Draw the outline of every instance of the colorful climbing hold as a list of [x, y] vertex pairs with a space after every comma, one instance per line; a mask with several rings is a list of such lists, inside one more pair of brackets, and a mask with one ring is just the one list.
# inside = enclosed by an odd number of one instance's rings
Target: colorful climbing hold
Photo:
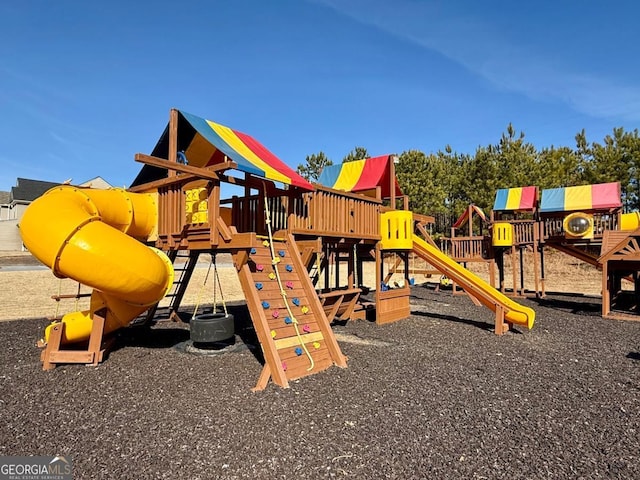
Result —
[[296, 297], [292, 299], [292, 301], [293, 305], [298, 306], [300, 305], [300, 300]]
[[319, 349], [321, 345], [320, 342], [315, 342], [314, 341], [313, 346], [315, 349]]
[[279, 250], [278, 253], [279, 256], [281, 257], [285, 257], [285, 251], [283, 250]]
[[303, 351], [303, 349], [299, 347], [296, 347], [295, 352], [296, 355], [298, 356], [302, 355]]
[[257, 252], [256, 248], [251, 248], [250, 253], [252, 254], [256, 254]]
[[261, 264], [257, 264], [256, 267], [256, 271], [261, 272], [264, 270], [264, 266]]
[[269, 242], [268, 240], [264, 240], [262, 244], [263, 244], [263, 246], [267, 247], [269, 246]]
[[293, 266], [291, 265], [287, 265], [285, 268], [287, 272], [292, 272], [293, 270]]
[[307, 324], [306, 323], [303, 327], [303, 331], [306, 333], [309, 333], [311, 331], [311, 327]]
[[277, 334], [278, 333], [274, 330], [271, 330], [271, 334], [272, 338], [276, 338]]
[[278, 318], [279, 316], [279, 311], [277, 310], [273, 310], [272, 315], [273, 318]]
[[281, 363], [283, 371], [287, 371], [287, 366], [286, 362], [282, 362], [282, 365]]
[[291, 281], [287, 281], [285, 284], [286, 287], [290, 289], [293, 289], [294, 287], [294, 283]]
[[293, 322], [293, 321], [288, 315], [284, 320], [285, 324], [292, 324]]
[[272, 265], [278, 265], [276, 264], [280, 263], [280, 258], [276, 257], [272, 259]]
[[261, 290], [263, 288], [263, 284], [261, 282], [257, 282], [255, 285], [255, 286], [257, 290]]
[[264, 309], [268, 309], [270, 306], [269, 302], [265, 301], [262, 302], [262, 306]]
[[272, 273], [269, 273], [268, 278], [271, 280], [275, 280], [277, 278], [275, 273], [274, 272], [270, 272]]
[[301, 311], [303, 314], [307, 314], [309, 312], [309, 308], [307, 306], [303, 306], [301, 307]]

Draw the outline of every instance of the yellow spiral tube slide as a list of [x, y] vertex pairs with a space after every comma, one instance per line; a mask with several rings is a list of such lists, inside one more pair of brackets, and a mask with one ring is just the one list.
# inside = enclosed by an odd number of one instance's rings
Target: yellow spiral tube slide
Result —
[[[173, 283], [173, 265], [165, 253], [141, 243], [153, 233], [157, 223], [157, 206], [153, 194], [129, 193], [122, 189], [99, 190], [78, 188], [70, 186], [60, 186], [52, 189], [37, 199], [26, 209], [19, 226], [23, 242], [30, 252], [59, 278], [70, 278], [93, 288], [89, 310], [66, 314], [62, 319], [65, 324], [63, 341], [69, 343], [85, 340], [90, 337], [95, 311], [106, 309], [105, 334], [127, 326], [133, 319], [164, 297]], [[45, 330], [45, 340], [48, 341], [51, 325]]]

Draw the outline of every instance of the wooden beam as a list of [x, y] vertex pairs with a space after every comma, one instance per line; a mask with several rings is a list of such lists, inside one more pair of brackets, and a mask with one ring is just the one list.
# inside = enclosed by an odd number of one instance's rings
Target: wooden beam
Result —
[[173, 163], [169, 160], [168, 160], [139, 153], [135, 155], [135, 161], [146, 164], [166, 169], [170, 171], [172, 170], [183, 173], [189, 173], [201, 178], [219, 181], [220, 177], [214, 172], [231, 168], [238, 165], [232, 162], [224, 163], [205, 168], [191, 166], [177, 163]]
[[218, 232], [224, 241], [227, 242], [231, 241], [233, 237], [231, 230], [229, 228], [221, 217], [217, 217], [215, 221], [216, 221]]
[[186, 183], [199, 178], [197, 176], [190, 174], [183, 174], [183, 175], [164, 178], [143, 184], [137, 185], [126, 190], [129, 192], [137, 193], [140, 192], [144, 192], [152, 190], [156, 190], [162, 187], [171, 185], [173, 184]]

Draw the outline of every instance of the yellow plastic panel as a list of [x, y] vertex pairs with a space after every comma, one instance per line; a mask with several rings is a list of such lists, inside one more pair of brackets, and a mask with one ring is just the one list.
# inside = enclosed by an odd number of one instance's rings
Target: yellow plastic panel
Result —
[[513, 225], [509, 223], [505, 222], [498, 222], [493, 224], [492, 231], [492, 245], [495, 247], [511, 247], [513, 244]]
[[409, 250], [413, 248], [413, 215], [411, 211], [396, 210], [387, 212], [381, 214], [381, 246], [383, 250]]
[[626, 231], [632, 231], [638, 229], [640, 226], [640, 212], [634, 212], [621, 215], [621, 230]]

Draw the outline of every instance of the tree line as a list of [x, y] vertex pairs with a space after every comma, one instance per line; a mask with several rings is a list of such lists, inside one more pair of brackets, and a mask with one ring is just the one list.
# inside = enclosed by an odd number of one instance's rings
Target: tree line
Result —
[[[448, 145], [434, 153], [427, 154], [418, 150], [410, 150], [400, 153], [396, 173], [402, 191], [409, 196], [411, 211], [455, 220], [471, 204], [475, 204], [487, 213], [492, 209], [496, 191], [501, 188], [535, 186], [544, 189], [620, 181], [624, 210], [628, 212], [640, 210], [640, 139], [637, 128], [630, 132], [621, 127], [614, 129], [601, 143], [588, 141], [584, 129], [575, 136], [575, 147], [552, 146], [539, 149], [525, 140], [525, 133], [516, 131], [510, 123], [497, 143], [478, 147], [474, 154], [454, 152]], [[306, 156], [306, 162], [298, 166], [297, 172], [312, 182], [318, 180], [322, 167], [334, 164], [323, 152]], [[357, 147], [343, 158], [343, 162], [370, 158], [365, 147]]]

